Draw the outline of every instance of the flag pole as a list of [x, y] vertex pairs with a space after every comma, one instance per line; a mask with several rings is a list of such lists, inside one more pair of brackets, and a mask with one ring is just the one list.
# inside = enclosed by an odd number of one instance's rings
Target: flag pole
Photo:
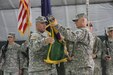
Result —
[[89, 21], [89, 0], [86, 0], [86, 10], [87, 18]]
[[89, 25], [89, 0], [86, 0], [86, 14], [88, 22], [88, 27]]
[[31, 21], [31, 14], [30, 16], [31, 12], [30, 7], [31, 7], [30, 0], [28, 0], [28, 5], [29, 9], [28, 14], [28, 40], [30, 40], [30, 35], [31, 35], [30, 31]]

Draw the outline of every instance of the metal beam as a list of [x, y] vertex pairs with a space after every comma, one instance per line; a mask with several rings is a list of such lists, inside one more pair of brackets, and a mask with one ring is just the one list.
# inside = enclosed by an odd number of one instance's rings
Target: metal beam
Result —
[[[85, 5], [87, 3], [81, 3], [75, 4], [77, 3], [73, 4], [69, 4], [57, 5], [52, 5], [52, 7], [56, 7], [65, 6], [70, 6], [81, 5]], [[103, 2], [94, 2], [90, 3], [90, 5], [94, 4], [98, 4], [109, 3], [113, 3], [113, 1], [105, 1]], [[14, 8], [4, 8], [6, 9], [2, 8], [4, 9], [1, 8], [0, 10], [8, 10], [19, 9], [16, 7]], [[33, 6], [30, 8], [41, 8], [41, 6]]]

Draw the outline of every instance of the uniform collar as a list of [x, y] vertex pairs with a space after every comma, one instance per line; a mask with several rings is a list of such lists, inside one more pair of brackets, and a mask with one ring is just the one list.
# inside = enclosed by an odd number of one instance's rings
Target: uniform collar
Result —
[[84, 27], [82, 28], [78, 28], [81, 29], [87, 29], [85, 30], [90, 31], [88, 27]]
[[42, 33], [38, 31], [37, 32], [37, 33], [43, 36], [47, 36], [47, 35], [46, 31]]

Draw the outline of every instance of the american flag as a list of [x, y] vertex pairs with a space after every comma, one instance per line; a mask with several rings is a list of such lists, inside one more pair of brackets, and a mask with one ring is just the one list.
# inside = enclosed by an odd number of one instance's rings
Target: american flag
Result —
[[18, 29], [21, 34], [24, 34], [26, 30], [31, 24], [31, 20], [30, 16], [31, 18], [30, 11], [30, 0], [20, 0], [19, 8], [18, 21]]

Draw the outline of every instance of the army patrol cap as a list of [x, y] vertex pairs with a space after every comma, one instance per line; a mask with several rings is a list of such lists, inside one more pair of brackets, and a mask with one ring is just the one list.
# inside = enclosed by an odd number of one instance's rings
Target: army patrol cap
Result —
[[47, 19], [43, 16], [38, 16], [40, 17], [36, 18], [36, 23], [39, 22], [46, 23], [47, 21]]
[[81, 13], [77, 15], [76, 15], [75, 19], [71, 20], [74, 22], [79, 21], [77, 20], [83, 17], [87, 18], [85, 14], [86, 13]]
[[15, 37], [15, 33], [10, 33], [9, 32], [8, 37], [10, 36]]
[[113, 27], [108, 27], [107, 31], [108, 29], [108, 32], [113, 31]]

